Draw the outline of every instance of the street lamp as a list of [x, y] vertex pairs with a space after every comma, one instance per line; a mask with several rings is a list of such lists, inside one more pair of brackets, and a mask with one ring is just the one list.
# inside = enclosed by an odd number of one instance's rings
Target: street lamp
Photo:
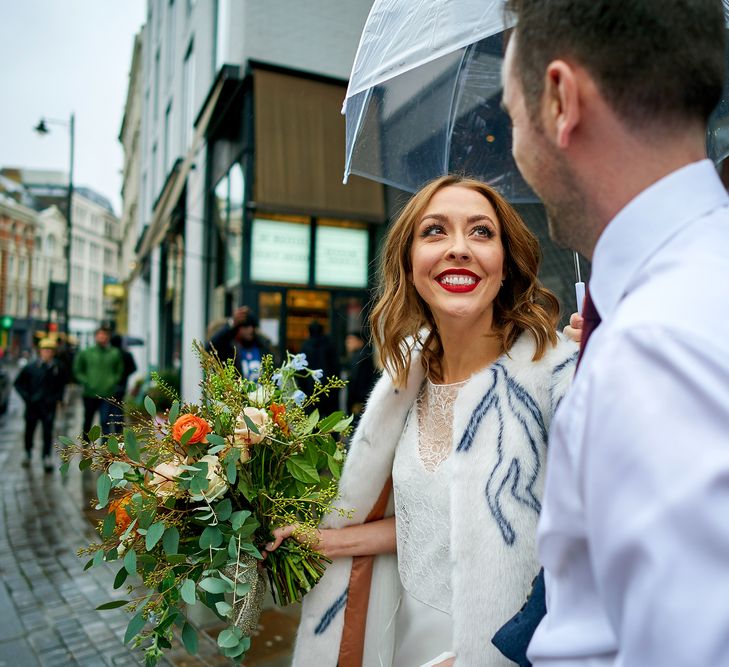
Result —
[[34, 130], [41, 135], [49, 134], [48, 124], [62, 125], [69, 129], [70, 149], [69, 180], [67, 190], [66, 217], [66, 242], [64, 250], [67, 269], [67, 276], [63, 315], [65, 334], [70, 335], [70, 328], [69, 307], [71, 292], [70, 288], [71, 282], [71, 253], [72, 231], [72, 209], [75, 139], [75, 116], [72, 112], [68, 121], [46, 118], [41, 118]]

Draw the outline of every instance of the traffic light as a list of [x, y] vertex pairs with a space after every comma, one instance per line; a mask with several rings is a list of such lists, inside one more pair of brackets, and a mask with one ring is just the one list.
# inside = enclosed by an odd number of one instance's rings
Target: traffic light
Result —
[[7, 330], [11, 329], [14, 322], [14, 317], [7, 315], [3, 315], [5, 316], [0, 317], [0, 329]]

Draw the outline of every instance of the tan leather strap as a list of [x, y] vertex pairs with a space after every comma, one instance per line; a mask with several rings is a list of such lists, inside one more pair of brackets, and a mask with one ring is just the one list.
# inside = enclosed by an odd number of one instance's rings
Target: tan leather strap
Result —
[[[374, 561], [374, 556], [356, 556], [353, 559], [344, 618], [344, 625], [340, 647], [338, 663], [339, 667], [361, 667], [363, 657], [366, 623], [371, 583]], [[379, 520], [383, 518], [389, 499], [392, 487], [392, 477], [388, 479], [376, 503], [366, 518], [365, 523]]]

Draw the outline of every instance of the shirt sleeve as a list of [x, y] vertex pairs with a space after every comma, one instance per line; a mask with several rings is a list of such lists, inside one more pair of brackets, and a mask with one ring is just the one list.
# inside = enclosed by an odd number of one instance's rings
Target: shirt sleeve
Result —
[[618, 654], [615, 664], [623, 667], [720, 665], [729, 664], [729, 604], [726, 599], [729, 576], [729, 360], [707, 341], [702, 342], [654, 327], [644, 327], [609, 342], [600, 356], [611, 361], [610, 367], [585, 368], [590, 375], [582, 459], [578, 462], [591, 560], [596, 585], [617, 638]]

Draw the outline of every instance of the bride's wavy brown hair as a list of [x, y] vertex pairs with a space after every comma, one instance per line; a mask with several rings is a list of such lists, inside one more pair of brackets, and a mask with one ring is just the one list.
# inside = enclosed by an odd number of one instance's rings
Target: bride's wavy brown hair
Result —
[[384, 365], [398, 387], [405, 386], [414, 347], [422, 348], [421, 362], [432, 380], [442, 380], [441, 360], [443, 348], [431, 311], [419, 295], [410, 279], [412, 271], [411, 250], [416, 227], [433, 196], [442, 189], [451, 186], [465, 187], [482, 194], [495, 209], [501, 228], [501, 237], [505, 254], [506, 278], [494, 301], [493, 334], [500, 338], [502, 352], [508, 352], [521, 333], [527, 331], [532, 332], [536, 345], [533, 361], [539, 360], [544, 354], [548, 344], [555, 345], [557, 341], [556, 328], [559, 317], [559, 303], [556, 297], [539, 282], [537, 275], [541, 255], [538, 241], [512, 206], [492, 187], [479, 181], [455, 175], [447, 175], [431, 181], [410, 199], [388, 232], [380, 257], [381, 279], [378, 289], [378, 298], [370, 317], [372, 334]]

